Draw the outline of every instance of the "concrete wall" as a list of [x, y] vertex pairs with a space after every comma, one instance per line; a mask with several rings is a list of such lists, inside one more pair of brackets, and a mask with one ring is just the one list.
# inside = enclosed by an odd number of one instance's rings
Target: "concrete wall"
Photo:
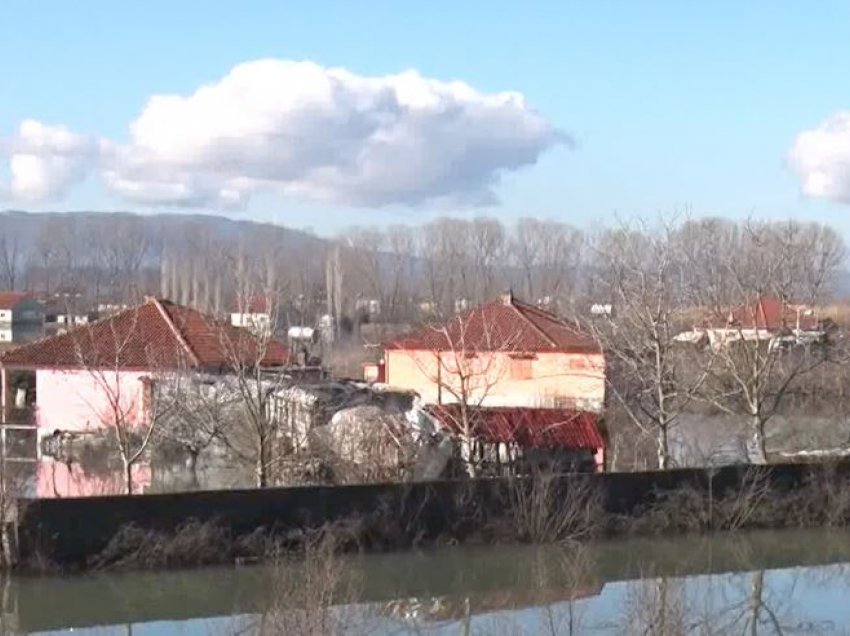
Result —
[[[89, 498], [20, 500], [19, 529], [21, 558], [26, 559], [36, 553], [59, 563], [79, 563], [101, 551], [120, 528], [130, 524], [148, 530], [172, 531], [191, 520], [219, 523], [237, 536], [264, 529], [290, 536], [304, 529], [320, 527], [325, 523], [348, 520], [357, 515], [367, 524], [371, 515], [380, 514], [382, 519], [370, 537], [379, 546], [403, 547], [407, 544], [446, 536], [461, 540], [497, 519], [504, 519], [512, 491], [518, 481], [507, 479], [475, 480], [196, 492], [156, 495], [93, 497]], [[588, 480], [600, 493], [605, 512], [626, 516], [661, 498], [664, 494], [687, 486], [720, 497], [741, 488], [751, 476], [752, 466], [730, 466], [716, 469], [687, 469], [638, 473], [610, 473], [561, 476], [553, 486], [564, 493], [579, 481]], [[788, 491], [821, 474], [846, 477], [850, 474], [850, 461], [836, 465], [816, 464], [770, 465], [767, 477], [776, 491]]]
[[60, 370], [38, 369], [36, 375], [37, 427], [45, 432], [57, 430], [70, 431], [85, 431], [114, 426], [116, 407], [129, 425], [134, 425], [143, 421], [145, 414], [144, 394], [145, 388], [142, 380], [150, 374], [136, 371], [106, 371], [94, 374], [86, 370]]
[[450, 389], [459, 394], [461, 375], [471, 378], [474, 403], [486, 392], [482, 405], [487, 406], [551, 407], [575, 405], [584, 408], [598, 409], [603, 405], [605, 386], [605, 370], [604, 357], [600, 354], [540, 353], [528, 358], [515, 357], [508, 353], [498, 352], [478, 355], [468, 358], [461, 353], [424, 351], [390, 350], [385, 353], [387, 383], [392, 387], [417, 391], [426, 404], [438, 403], [438, 366], [443, 389], [440, 398], [443, 404], [456, 401]]

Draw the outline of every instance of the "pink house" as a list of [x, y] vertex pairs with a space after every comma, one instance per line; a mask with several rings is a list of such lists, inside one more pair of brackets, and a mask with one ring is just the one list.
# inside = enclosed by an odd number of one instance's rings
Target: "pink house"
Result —
[[459, 404], [474, 410], [475, 434], [483, 444], [542, 449], [556, 448], [592, 455], [598, 470], [604, 466], [604, 442], [597, 425], [597, 414], [602, 408], [605, 396], [605, 359], [597, 343], [577, 327], [540, 308], [522, 302], [507, 293], [492, 301], [460, 313], [444, 323], [432, 324], [385, 345], [382, 362], [363, 369], [370, 380], [381, 379], [394, 388], [416, 391], [424, 404], [433, 407], [446, 428], [452, 429], [451, 420], [457, 418]]
[[241, 364], [258, 363], [263, 366], [274, 367], [286, 364], [289, 356], [285, 345], [273, 340], [261, 350], [257, 339], [247, 331], [218, 321], [195, 310], [163, 300], [149, 299], [144, 304], [120, 312], [108, 318], [15, 348], [0, 355], [0, 414], [2, 418], [3, 446], [9, 458], [13, 452], [22, 456], [11, 459], [40, 458], [40, 439], [57, 431], [78, 432], [95, 431], [114, 426], [117, 417], [128, 427], [144, 423], [151, 405], [151, 382], [154, 374], [188, 368], [212, 373], [225, 372], [238, 360]]

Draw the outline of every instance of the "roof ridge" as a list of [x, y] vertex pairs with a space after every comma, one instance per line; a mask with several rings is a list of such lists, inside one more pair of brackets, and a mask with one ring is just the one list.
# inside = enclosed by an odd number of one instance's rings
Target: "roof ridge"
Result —
[[97, 325], [114, 319], [132, 310], [138, 310], [138, 307], [124, 309], [112, 315], [102, 317], [84, 325], [73, 326], [62, 333], [55, 333], [51, 334], [47, 333], [41, 337], [12, 348], [0, 353], [0, 365], [7, 354], [11, 353], [34, 348], [38, 345], [50, 340], [61, 339], [68, 339], [73, 341], [73, 331], [89, 331]]
[[200, 362], [198, 356], [191, 347], [179, 328], [174, 323], [171, 317], [159, 299], [155, 298], [151, 298], [149, 302], [155, 305], [159, 313], [171, 330], [179, 342], [190, 356], [196, 367], [200, 366]]
[[552, 348], [557, 348], [557, 344], [555, 340], [533, 322], [521, 309], [514, 299], [512, 298], [509, 306], [513, 308], [520, 317], [535, 331], [547, 341]]
[[515, 301], [516, 304], [521, 306], [523, 309], [549, 319], [562, 325], [567, 327], [571, 327], [568, 321], [560, 316], [551, 311], [539, 307], [533, 304], [521, 301]]

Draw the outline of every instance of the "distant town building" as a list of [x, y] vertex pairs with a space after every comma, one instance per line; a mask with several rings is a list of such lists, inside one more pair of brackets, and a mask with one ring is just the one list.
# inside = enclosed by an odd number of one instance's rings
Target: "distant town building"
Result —
[[778, 297], [763, 295], [751, 302], [734, 307], [719, 315], [709, 315], [704, 318], [702, 324], [678, 334], [675, 340], [696, 343], [705, 341], [714, 348], [722, 347], [739, 340], [754, 341], [767, 341], [773, 346], [798, 343], [803, 344], [814, 342], [823, 337], [824, 332], [815, 309], [806, 305], [784, 302]]
[[381, 313], [381, 303], [379, 299], [369, 298], [359, 298], [355, 300], [355, 310], [361, 314], [365, 314], [372, 318], [379, 316]]
[[270, 334], [274, 326], [271, 324], [272, 320], [272, 306], [270, 297], [260, 295], [256, 295], [240, 301], [235, 309], [231, 314], [231, 324], [236, 327], [246, 328], [258, 334]]
[[43, 322], [44, 318], [44, 314], [41, 306], [35, 297], [29, 294], [21, 292], [0, 292], [0, 324], [4, 325], [21, 324], [39, 324]]
[[459, 313], [465, 311], [469, 308], [469, 301], [466, 297], [456, 298], [454, 304], [454, 309], [455, 313]]

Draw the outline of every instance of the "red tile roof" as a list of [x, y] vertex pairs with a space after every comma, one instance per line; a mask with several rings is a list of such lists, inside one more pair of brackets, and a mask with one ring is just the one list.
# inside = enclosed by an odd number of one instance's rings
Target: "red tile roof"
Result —
[[[210, 370], [231, 368], [235, 363], [254, 364], [258, 355], [259, 340], [247, 331], [216, 320], [196, 310], [166, 301], [152, 299], [139, 306], [122, 311], [107, 318], [62, 334], [20, 346], [0, 355], [0, 365], [7, 367], [46, 368], [76, 368], [92, 366], [131, 369], [171, 369], [185, 366]], [[289, 355], [286, 346], [278, 341], [271, 340], [259, 365], [268, 367], [281, 366], [287, 362]]]
[[601, 351], [593, 339], [551, 313], [517, 300], [509, 293], [502, 297], [456, 315], [445, 323], [429, 325], [413, 333], [391, 342], [384, 348], [407, 350], [441, 350], [537, 352], [575, 352], [592, 353]]
[[[595, 450], [606, 446], [598, 427], [598, 416], [592, 412], [564, 409], [509, 407], [470, 407], [470, 422], [474, 436], [486, 443], [513, 443], [525, 448], [554, 448]], [[460, 405], [455, 404], [445, 405], [429, 405], [425, 410], [447, 428], [458, 435], [461, 431], [462, 422]]]
[[761, 296], [755, 302], [734, 308], [730, 313], [728, 319], [729, 324], [738, 326], [744, 329], [756, 329], [768, 331], [778, 331], [784, 328], [793, 329], [797, 328], [799, 316], [799, 328], [805, 330], [815, 330], [818, 325], [817, 316], [807, 307], [785, 303], [773, 296]]
[[238, 313], [257, 314], [266, 314], [271, 313], [271, 298], [264, 295], [255, 295], [248, 298], [242, 298], [237, 300], [236, 310]]
[[24, 292], [16, 292], [6, 291], [4, 292], [0, 292], [0, 310], [13, 310], [21, 301], [33, 299], [32, 295]]

